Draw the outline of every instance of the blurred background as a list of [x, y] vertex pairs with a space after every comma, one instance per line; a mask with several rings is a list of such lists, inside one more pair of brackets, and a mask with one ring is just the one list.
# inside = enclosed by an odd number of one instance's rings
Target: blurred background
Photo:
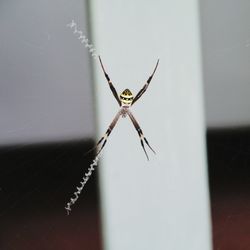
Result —
[[[93, 66], [99, 67], [89, 52], [79, 40], [71, 28], [67, 26], [73, 19], [86, 36], [96, 46], [100, 40], [97, 34], [94, 41], [92, 29], [95, 23], [91, 14], [95, 12], [95, 5], [85, 1], [39, 1], [23, 0], [18, 2], [4, 0], [0, 1], [0, 104], [0, 245], [0, 250], [59, 249], [103, 249], [101, 226], [101, 206], [98, 182], [98, 169], [91, 177], [74, 207], [71, 215], [67, 216], [64, 207], [71, 197], [94, 156], [83, 154], [94, 145], [98, 134], [99, 126], [106, 126], [111, 122], [114, 109], [104, 114], [98, 113], [96, 107], [105, 102], [105, 98], [112, 98], [104, 78], [99, 84], [103, 84], [107, 91], [104, 98], [94, 86], [94, 75]], [[250, 249], [250, 172], [249, 168], [250, 136], [249, 124], [250, 120], [249, 108], [250, 104], [250, 35], [249, 31], [250, 13], [250, 2], [243, 0], [236, 1], [230, 0], [214, 1], [203, 0], [198, 2], [202, 60], [203, 90], [205, 109], [207, 152], [211, 211], [213, 248], [223, 250]], [[123, 81], [116, 73], [118, 68], [125, 75], [135, 80], [138, 75], [129, 75], [129, 64], [123, 63], [123, 54], [129, 53], [121, 49], [120, 62], [109, 66], [109, 55], [97, 47], [105, 56], [110, 74]], [[145, 66], [139, 65], [147, 77], [159, 53]], [[132, 12], [133, 7], [123, 4], [124, 14]], [[112, 146], [121, 143], [121, 136], [125, 136], [121, 131]], [[114, 4], [107, 7], [113, 15], [116, 11]], [[143, 10], [135, 9], [137, 13], [143, 17]], [[145, 117], [148, 112], [138, 109]], [[149, 16], [148, 23], [152, 21], [155, 16]], [[160, 100], [154, 99], [156, 105], [160, 104]], [[158, 89], [162, 83], [156, 80]], [[150, 132], [150, 138], [154, 138], [154, 132]], [[116, 34], [109, 34], [115, 40]], [[100, 130], [105, 131], [107, 127], [101, 127]], [[149, 132], [150, 127], [143, 123]], [[100, 120], [105, 121], [101, 124], [96, 122]], [[101, 19], [95, 22], [105, 22]], [[132, 63], [137, 58], [131, 58]], [[138, 73], [142, 80], [144, 76]], [[141, 154], [141, 161], [145, 160]], [[134, 145], [140, 149], [139, 144]]]
[[250, 159], [250, 136], [250, 114], [249, 112], [250, 100], [249, 96], [250, 92], [250, 48], [249, 41], [250, 35], [248, 26], [250, 15], [250, 3], [247, 1], [212, 1], [200, 1], [203, 67], [205, 103], [205, 107], [207, 130], [207, 144], [210, 190], [211, 204], [213, 224], [213, 237], [214, 249], [249, 249], [250, 245], [250, 213], [250, 171], [249, 167]]
[[101, 240], [98, 197], [97, 190], [97, 175], [94, 173], [73, 209], [74, 213], [68, 216], [64, 208], [71, 198], [93, 158], [92, 154], [83, 156], [94, 144], [96, 131], [93, 92], [93, 85], [90, 55], [67, 25], [73, 17], [90, 40], [91, 36], [89, 30], [87, 5], [85, 1], [36, 1], [26, 0], [18, 2], [5, 0], [0, 2], [0, 30], [2, 34], [0, 40], [0, 73], [1, 77], [0, 92], [0, 112], [1, 116], [0, 137], [0, 250], [23, 249], [101, 249]]

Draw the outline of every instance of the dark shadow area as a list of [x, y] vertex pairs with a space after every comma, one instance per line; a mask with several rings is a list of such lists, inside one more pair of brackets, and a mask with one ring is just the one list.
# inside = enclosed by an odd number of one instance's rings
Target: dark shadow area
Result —
[[92, 153], [86, 156], [83, 155], [94, 145], [92, 141], [78, 142], [60, 143], [45, 145], [22, 146], [4, 147], [0, 148], [0, 249], [3, 250], [53, 250], [81, 250], [79, 249], [97, 250], [101, 249], [101, 237], [98, 194], [97, 189], [97, 169], [90, 178], [83, 190], [77, 202], [73, 205], [71, 214], [67, 215], [65, 208], [67, 202], [74, 197], [74, 193], [84, 174], [87, 170], [93, 159]]
[[213, 225], [213, 237], [214, 249], [227, 250], [250, 250], [250, 128], [220, 130], [209, 130], [207, 134], [208, 155], [209, 167], [210, 190], [211, 196], [212, 217]]

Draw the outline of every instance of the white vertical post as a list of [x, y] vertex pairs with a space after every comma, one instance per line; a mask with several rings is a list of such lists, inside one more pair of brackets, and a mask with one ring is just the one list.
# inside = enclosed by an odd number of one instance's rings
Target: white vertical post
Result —
[[[147, 91], [132, 109], [152, 147], [158, 152], [155, 156], [148, 150], [150, 161], [148, 162], [142, 150], [138, 136], [129, 119], [121, 119], [110, 136], [104, 150], [102, 164], [99, 170], [102, 207], [103, 230], [105, 249], [112, 250], [126, 250], [130, 249], [143, 250], [167, 250], [207, 250], [211, 249], [209, 206], [205, 149], [205, 133], [203, 107], [200, 49], [198, 2], [194, 0], [188, 1], [177, 0], [173, 1], [168, 0], [150, 1], [95, 0], [91, 2], [94, 43], [113, 82], [119, 93], [128, 87], [135, 95], [143, 85], [155, 66], [156, 60], [160, 58], [159, 67]], [[97, 60], [95, 64], [97, 105], [98, 109], [99, 136], [105, 132], [109, 124], [118, 110], [117, 104], [111, 93]]]

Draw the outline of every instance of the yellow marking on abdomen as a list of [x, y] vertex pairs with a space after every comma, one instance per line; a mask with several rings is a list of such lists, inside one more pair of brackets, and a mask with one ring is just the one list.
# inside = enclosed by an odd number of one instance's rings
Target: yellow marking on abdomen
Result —
[[125, 89], [122, 93], [121, 92], [120, 99], [123, 104], [131, 104], [133, 100], [133, 95], [129, 89]]

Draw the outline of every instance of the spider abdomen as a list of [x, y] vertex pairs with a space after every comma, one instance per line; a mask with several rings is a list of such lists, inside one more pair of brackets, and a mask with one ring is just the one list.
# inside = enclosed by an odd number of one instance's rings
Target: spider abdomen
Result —
[[128, 89], [126, 89], [121, 93], [120, 98], [121, 102], [123, 106], [130, 106], [132, 102], [134, 97], [133, 96], [132, 92]]

